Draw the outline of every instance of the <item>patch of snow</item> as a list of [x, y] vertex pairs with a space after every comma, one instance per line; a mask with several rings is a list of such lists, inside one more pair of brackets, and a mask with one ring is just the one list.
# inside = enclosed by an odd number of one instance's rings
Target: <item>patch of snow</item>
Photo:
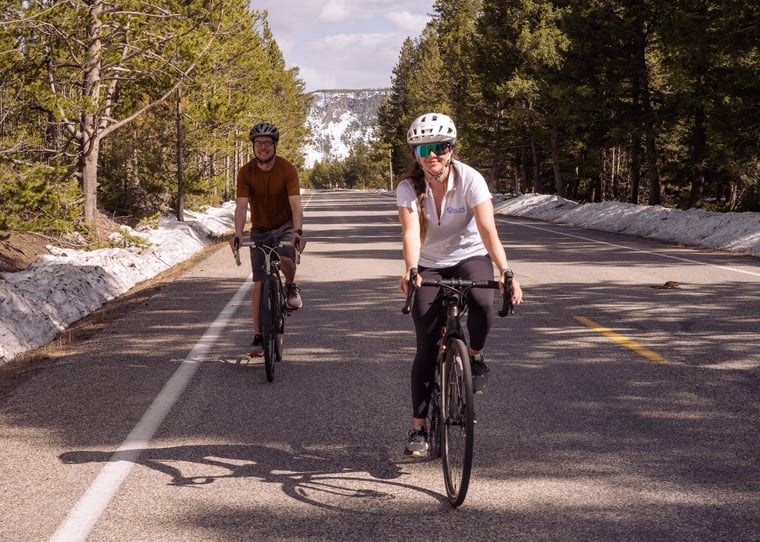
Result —
[[544, 221], [565, 224], [584, 228], [655, 239], [690, 246], [731, 251], [760, 256], [760, 212], [733, 213], [712, 212], [699, 209], [682, 210], [609, 201], [582, 205], [551, 195], [530, 194], [494, 203], [495, 213], [526, 217]]

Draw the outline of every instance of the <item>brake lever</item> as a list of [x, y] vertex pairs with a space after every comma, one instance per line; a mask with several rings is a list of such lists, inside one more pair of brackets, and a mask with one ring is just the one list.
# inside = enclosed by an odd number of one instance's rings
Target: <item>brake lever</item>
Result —
[[411, 268], [406, 300], [404, 305], [402, 309], [402, 314], [407, 314], [410, 312], [413, 298], [416, 289], [418, 272], [417, 273], [417, 268]]
[[512, 299], [514, 292], [512, 283], [513, 279], [513, 275], [511, 271], [507, 271], [505, 274], [505, 288], [503, 296], [503, 304], [501, 309], [498, 314], [501, 317], [505, 317], [509, 315], [514, 315], [514, 306]]

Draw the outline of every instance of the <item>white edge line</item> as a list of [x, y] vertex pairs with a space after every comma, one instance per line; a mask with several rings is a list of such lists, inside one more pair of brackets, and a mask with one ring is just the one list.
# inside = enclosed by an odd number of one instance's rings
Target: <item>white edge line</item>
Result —
[[200, 363], [213, 347], [243, 298], [251, 288], [251, 281], [247, 279], [220, 313], [159, 393], [141, 419], [117, 450], [110, 458], [97, 477], [50, 539], [51, 542], [61, 542], [84, 541], [128, 475], [138, 458], [192, 378]]
[[[509, 222], [514, 225], [540, 230], [564, 236], [623, 249], [630, 251], [654, 255], [655, 256], [711, 267], [728, 271], [760, 277], [760, 273], [737, 268], [701, 262], [697, 260], [650, 251], [648, 250], [638, 249], [619, 244], [602, 241], [578, 235], [571, 234], [556, 230], [522, 223], [514, 221]], [[699, 250], [700, 247], [688, 247], [693, 250]], [[617, 232], [606, 232], [599, 230], [600, 232], [614, 234]], [[666, 242], [661, 240], [651, 239], [660, 242]], [[645, 240], [650, 238], [641, 238]]]

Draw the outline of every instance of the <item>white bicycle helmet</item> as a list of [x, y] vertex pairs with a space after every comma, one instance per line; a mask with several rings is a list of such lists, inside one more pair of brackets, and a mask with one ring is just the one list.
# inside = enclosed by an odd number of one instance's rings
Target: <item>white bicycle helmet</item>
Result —
[[407, 141], [410, 146], [414, 146], [422, 144], [444, 142], [455, 143], [457, 134], [456, 128], [451, 118], [445, 114], [433, 113], [428, 113], [419, 117], [412, 122], [407, 134]]

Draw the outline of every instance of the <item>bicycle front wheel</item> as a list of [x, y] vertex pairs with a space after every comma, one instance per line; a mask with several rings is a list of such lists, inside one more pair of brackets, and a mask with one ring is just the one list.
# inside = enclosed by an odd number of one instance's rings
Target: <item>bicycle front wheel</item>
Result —
[[448, 501], [454, 508], [463, 503], [468, 489], [472, 465], [474, 434], [474, 406], [470, 362], [466, 346], [461, 339], [451, 339], [447, 343], [441, 377], [441, 419], [443, 432], [442, 447], [442, 462]]
[[276, 336], [274, 344], [275, 358], [277, 362], [281, 361], [283, 356], [285, 317], [286, 319], [287, 311], [285, 304], [286, 297], [281, 282], [277, 288], [277, 294], [276, 305], [278, 308], [275, 326], [276, 332]]
[[438, 459], [441, 455], [441, 406], [440, 408], [441, 394], [437, 378], [431, 393], [426, 421], [428, 434], [429, 453], [430, 459]]
[[275, 363], [277, 355], [277, 339], [278, 335], [277, 320], [277, 314], [279, 310], [277, 303], [277, 284], [271, 277], [267, 277], [262, 282], [259, 312], [263, 343], [264, 357], [266, 377], [268, 382], [272, 382], [274, 378]]

